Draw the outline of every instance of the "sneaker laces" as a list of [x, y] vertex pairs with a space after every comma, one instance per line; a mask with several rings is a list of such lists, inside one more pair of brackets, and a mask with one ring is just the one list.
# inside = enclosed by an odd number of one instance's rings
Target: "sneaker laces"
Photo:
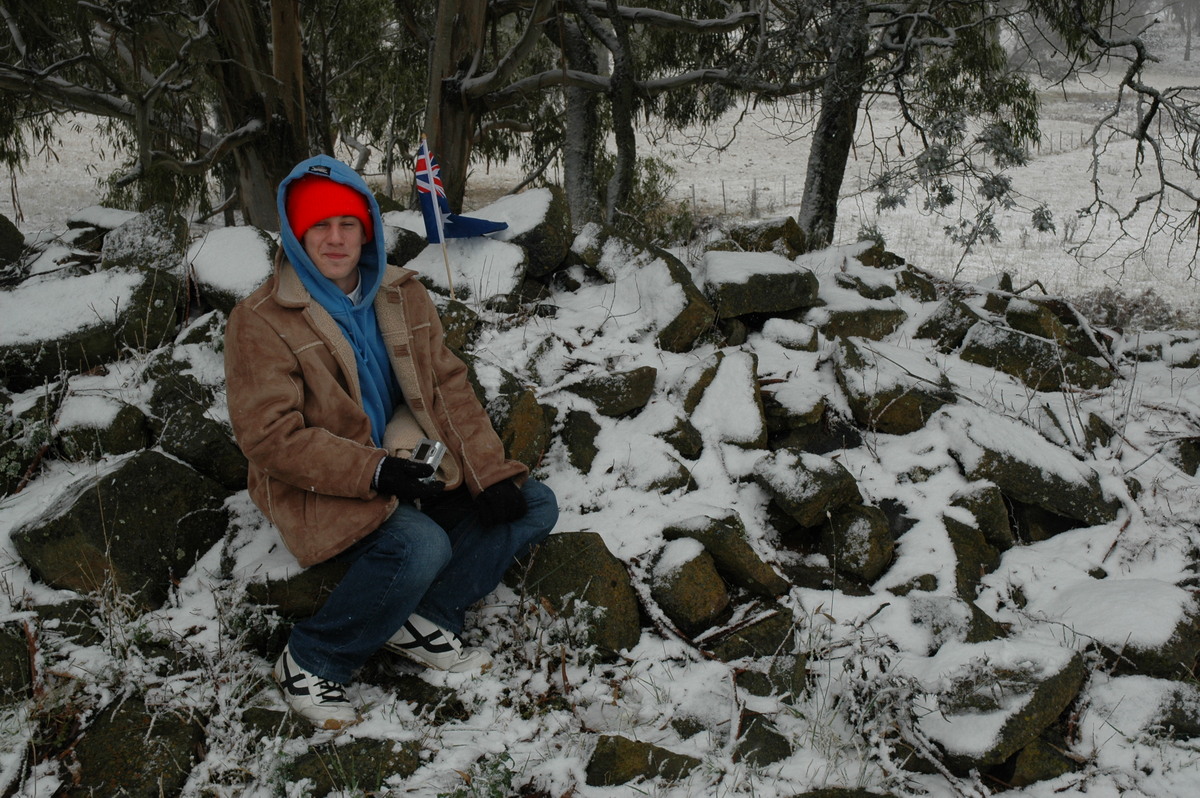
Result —
[[324, 679], [319, 679], [316, 684], [316, 694], [318, 699], [324, 703], [347, 703], [347, 699], [344, 685]]

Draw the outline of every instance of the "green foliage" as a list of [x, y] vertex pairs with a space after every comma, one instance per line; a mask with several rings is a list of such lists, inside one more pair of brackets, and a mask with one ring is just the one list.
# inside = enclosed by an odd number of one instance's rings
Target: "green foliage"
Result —
[[426, 110], [428, 49], [437, 11], [437, 3], [425, 0], [397, 4], [387, 0], [320, 0], [300, 4], [305, 53], [308, 60], [308, 99], [319, 130], [328, 132], [331, 138], [321, 142], [323, 149], [331, 151], [337, 139], [349, 137], [371, 143], [385, 165], [391, 157], [406, 164], [414, 157]]
[[515, 768], [515, 764], [511, 756], [505, 753], [482, 759], [474, 764], [469, 773], [459, 773], [465, 784], [451, 792], [439, 793], [439, 798], [507, 798], [515, 794], [514, 782], [519, 775]]
[[[627, 204], [619, 210], [613, 225], [619, 233], [631, 235], [655, 244], [686, 241], [691, 237], [695, 224], [692, 214], [685, 203], [678, 203], [670, 198], [675, 185], [675, 170], [663, 161], [653, 157], [639, 158], [635, 181]], [[612, 157], [602, 157], [598, 170], [598, 184], [603, 187], [612, 173], [613, 161]]]

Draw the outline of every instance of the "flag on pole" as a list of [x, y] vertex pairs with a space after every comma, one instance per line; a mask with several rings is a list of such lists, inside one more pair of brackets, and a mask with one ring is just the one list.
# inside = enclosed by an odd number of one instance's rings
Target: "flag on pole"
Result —
[[507, 223], [463, 216], [450, 212], [444, 188], [440, 178], [440, 168], [436, 159], [428, 148], [426, 136], [422, 135], [416, 161], [416, 183], [429, 243], [443, 243], [446, 238], [463, 238], [480, 236], [508, 228]]

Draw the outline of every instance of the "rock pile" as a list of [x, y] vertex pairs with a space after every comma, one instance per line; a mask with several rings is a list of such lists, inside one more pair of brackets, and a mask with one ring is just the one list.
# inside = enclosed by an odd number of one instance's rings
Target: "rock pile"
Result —
[[[837, 595], [872, 608], [859, 627], [883, 613], [921, 642], [861, 648], [846, 663], [875, 663], [877, 687], [903, 691], [880, 734], [891, 760], [914, 771], [1022, 785], [1078, 769], [1061, 715], [1077, 703], [1091, 667], [1166, 685], [1156, 723], [1193, 737], [1200, 723], [1191, 675], [1200, 646], [1190, 586], [1147, 580], [1138, 595], [1159, 608], [1170, 633], [1154, 638], [1120, 626], [1128, 574], [1098, 556], [1073, 606], [1109, 607], [1114, 625], [1056, 644], [1014, 632], [1013, 616], [1052, 614], [994, 576], [1008, 554], [1057, 536], [1090, 535], [1118, 546], [1119, 531], [1145, 517], [1144, 486], [1112, 455], [1119, 438], [1110, 390], [1140, 367], [1197, 368], [1200, 340], [1189, 332], [1129, 339], [1092, 326], [1061, 299], [1015, 294], [1009, 277], [971, 286], [938, 280], [871, 241], [807, 254], [793, 221], [730, 230], [691, 260], [590, 227], [574, 238], [557, 190], [530, 192], [539, 217], [502, 241], [465, 241], [455, 299], [441, 298], [448, 339], [470, 363], [476, 386], [510, 451], [561, 488], [572, 521], [510, 575], [513, 586], [558, 616], [575, 618], [591, 663], [619, 661], [649, 633], [684, 646], [702, 660], [726, 663], [743, 707], [726, 734], [735, 760], [762, 767], [787, 758], [794, 748], [776, 716], [803, 698], [832, 632], [820, 632], [826, 599]], [[118, 594], [148, 613], [169, 606], [175, 585], [196, 567], [226, 568], [244, 518], [245, 467], [224, 418], [220, 357], [224, 313], [263, 276], [273, 243], [258, 231], [215, 229], [191, 247], [183, 221], [158, 212], [122, 217], [93, 213], [55, 249], [27, 252], [7, 269], [23, 279], [0, 293], [0, 404], [5, 410], [0, 469], [5, 494], [44, 491], [10, 523], [11, 548], [38, 581], [59, 590], [62, 602], [14, 607], [0, 658], [6, 702], [39, 701], [45, 662], [34, 653], [38, 630], [55, 629], [83, 646], [95, 641], [94, 596]], [[139, 698], [81, 711], [61, 733], [39, 756], [72, 758], [80, 786], [177, 795], [195, 765], [204, 735], [152, 733], [154, 710]], [[595, 734], [585, 780], [593, 785], [686, 778], [702, 764], [682, 744], [705, 727], [702, 717], [677, 717], [655, 744], [618, 732]], [[339, 567], [325, 565], [281, 577], [245, 577], [240, 588], [259, 616], [302, 617], [313, 610]], [[402, 214], [388, 214], [390, 251], [443, 293], [441, 268]], [[627, 545], [596, 492], [635, 490], [650, 509], [636, 545]], [[367, 767], [405, 775], [421, 767], [420, 745], [397, 749], [358, 739]], [[1200, 438], [1182, 435], [1160, 452], [1181, 473], [1196, 475]], [[280, 645], [279, 628], [261, 622], [242, 639], [264, 658]], [[454, 701], [411, 678], [404, 697], [442, 712]], [[241, 720], [268, 735], [289, 726], [281, 713], [255, 709]], [[333, 790], [317, 746], [291, 766]], [[231, 251], [248, 264], [235, 285], [207, 265]], [[514, 335], [523, 336], [524, 360], [499, 363], [489, 356]], [[152, 787], [119, 761], [163, 761]], [[960, 732], [984, 716], [996, 732], [982, 742]], [[737, 492], [714, 490], [714, 468]], [[618, 437], [637, 457], [613, 458]], [[486, 280], [468, 265], [490, 263]], [[713, 489], [707, 510], [694, 500]], [[137, 750], [113, 756], [118, 742]]]

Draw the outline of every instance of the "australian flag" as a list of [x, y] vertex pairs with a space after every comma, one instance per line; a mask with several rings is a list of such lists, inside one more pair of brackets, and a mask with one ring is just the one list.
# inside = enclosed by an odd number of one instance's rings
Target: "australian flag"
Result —
[[440, 176], [440, 168], [436, 159], [428, 149], [426, 138], [422, 136], [418, 150], [415, 169], [417, 189], [427, 233], [427, 240], [431, 243], [440, 243], [447, 238], [463, 238], [479, 236], [508, 228], [507, 223], [462, 216], [450, 211]]

